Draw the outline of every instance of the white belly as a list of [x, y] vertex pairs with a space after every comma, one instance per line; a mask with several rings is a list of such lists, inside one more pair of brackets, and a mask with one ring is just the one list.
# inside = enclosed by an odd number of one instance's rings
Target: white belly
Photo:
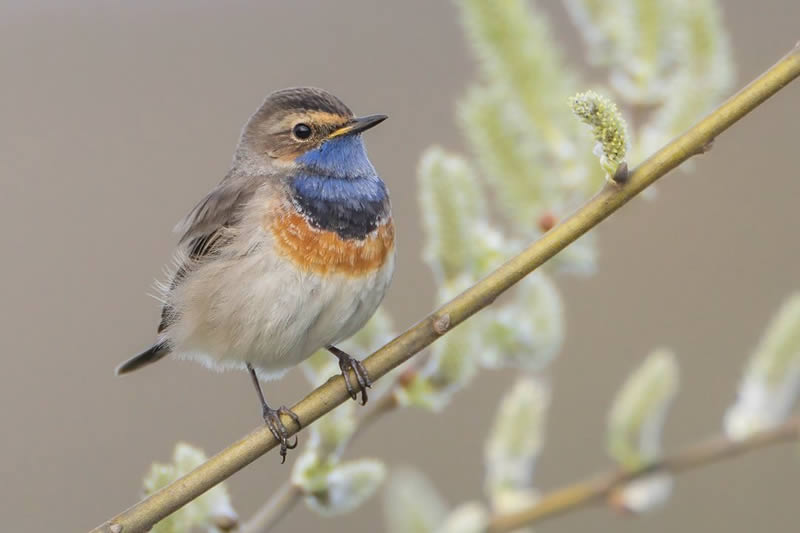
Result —
[[344, 340], [360, 329], [373, 314], [382, 300], [391, 280], [394, 268], [394, 254], [375, 272], [359, 277], [350, 277], [340, 274], [324, 276], [298, 270], [285, 260], [268, 253], [256, 253], [233, 261], [215, 261], [194, 272], [174, 296], [180, 318], [165, 334], [176, 357], [199, 360], [214, 369], [241, 368], [246, 362], [252, 364], [263, 378], [276, 378], [320, 349]]

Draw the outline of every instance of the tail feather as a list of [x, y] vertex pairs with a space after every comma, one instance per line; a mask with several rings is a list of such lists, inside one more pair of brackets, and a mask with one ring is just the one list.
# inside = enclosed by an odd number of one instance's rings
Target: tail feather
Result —
[[116, 375], [120, 375], [128, 373], [159, 360], [166, 356], [169, 352], [168, 348], [163, 344], [160, 343], [155, 345], [135, 356], [129, 359], [118, 366], [115, 371]]

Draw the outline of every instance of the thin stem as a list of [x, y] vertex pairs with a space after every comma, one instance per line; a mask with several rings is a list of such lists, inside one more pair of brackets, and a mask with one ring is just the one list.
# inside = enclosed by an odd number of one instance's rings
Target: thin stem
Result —
[[300, 500], [302, 496], [302, 490], [287, 480], [279, 489], [246, 523], [241, 526], [239, 533], [264, 533], [271, 530]]
[[347, 445], [359, 435], [368, 427], [383, 415], [394, 410], [398, 405], [394, 392], [394, 385], [382, 396], [375, 403], [373, 407], [362, 416], [361, 416], [353, 433], [348, 440]]
[[[800, 75], [800, 47], [796, 47], [776, 64], [686, 132], [675, 139], [636, 168], [624, 185], [609, 183], [577, 211], [553, 228], [521, 253], [511, 259], [479, 282], [436, 310], [366, 359], [363, 365], [375, 381], [490, 304], [500, 295], [621, 207], [658, 179], [697, 153], [712, 140]], [[261, 427], [228, 447], [188, 474], [156, 492], [96, 528], [93, 533], [130, 533], [147, 531], [157, 522], [246, 466], [276, 446], [278, 442], [267, 427]], [[291, 409], [306, 427], [328, 412], [349, 399], [343, 378], [339, 376], [318, 387]], [[286, 415], [284, 422], [291, 434], [298, 431], [298, 425]]]
[[[238, 533], [258, 533], [268, 531], [279, 523], [302, 497], [302, 490], [286, 481], [253, 516]], [[395, 409], [398, 405], [393, 393], [394, 385], [383, 394], [365, 414], [360, 417], [353, 433], [346, 442], [342, 444], [341, 449], [345, 448], [364, 430], [383, 415]]]
[[668, 472], [676, 474], [728, 459], [772, 445], [800, 439], [800, 417], [796, 417], [775, 428], [759, 432], [741, 440], [732, 440], [722, 435], [697, 443], [659, 461], [633, 471], [623, 471], [615, 470], [571, 485], [544, 495], [535, 505], [517, 512], [492, 518], [487, 528], [487, 533], [501, 533], [515, 530], [589, 505], [603, 502], [616, 490], [636, 479], [659, 472]]

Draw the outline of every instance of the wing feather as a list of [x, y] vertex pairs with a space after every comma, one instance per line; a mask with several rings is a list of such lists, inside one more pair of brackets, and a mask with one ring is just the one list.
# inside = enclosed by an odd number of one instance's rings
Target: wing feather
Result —
[[[175, 289], [185, 278], [188, 272], [197, 264], [212, 257], [226, 244], [230, 241], [231, 230], [241, 221], [243, 210], [253, 197], [263, 180], [250, 176], [229, 174], [196, 205], [183, 220], [176, 225], [175, 231], [181, 234], [178, 246], [185, 250], [169, 283], [169, 292]], [[174, 309], [167, 303], [163, 306], [161, 320], [158, 330], [160, 334], [176, 319]]]

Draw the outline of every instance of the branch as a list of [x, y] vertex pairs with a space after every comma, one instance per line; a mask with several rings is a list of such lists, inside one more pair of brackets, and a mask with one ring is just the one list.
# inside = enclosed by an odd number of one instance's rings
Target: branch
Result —
[[266, 504], [255, 513], [253, 517], [244, 524], [239, 531], [239, 533], [265, 533], [271, 529], [275, 525], [300, 501], [303, 495], [300, 488], [287, 481], [278, 490], [267, 502]]
[[[373, 380], [379, 378], [491, 303], [501, 294], [602, 221], [655, 181], [688, 159], [724, 131], [800, 75], [800, 45], [793, 50], [766, 72], [690, 129], [638, 166], [624, 183], [608, 183], [576, 212], [544, 235], [521, 253], [494, 271], [481, 281], [435, 311], [366, 359], [363, 363]], [[269, 430], [263, 426], [214, 456], [201, 466], [94, 529], [93, 533], [130, 533], [147, 531], [157, 522], [246, 466], [278, 444]], [[292, 407], [305, 427], [349, 399], [342, 376], [335, 376]], [[293, 421], [284, 416], [284, 423], [292, 434], [300, 430]]]
[[[275, 527], [295, 506], [303, 498], [302, 490], [292, 484], [291, 480], [287, 480], [255, 513], [251, 519], [246, 522], [239, 533], [265, 533]], [[351, 442], [369, 426], [383, 415], [395, 409], [398, 405], [394, 393], [395, 382], [386, 392], [371, 403], [372, 407], [363, 414], [358, 420], [353, 434], [342, 444], [342, 448], [346, 448]]]
[[547, 494], [531, 507], [517, 512], [492, 518], [487, 528], [487, 533], [501, 533], [511, 531], [593, 504], [603, 502], [617, 489], [636, 479], [658, 472], [668, 472], [676, 474], [735, 457], [771, 445], [800, 439], [800, 417], [796, 417], [775, 428], [755, 433], [749, 437], [736, 441], [722, 436], [709, 439], [684, 449], [675, 454], [637, 470], [625, 472], [616, 470], [566, 487]]

